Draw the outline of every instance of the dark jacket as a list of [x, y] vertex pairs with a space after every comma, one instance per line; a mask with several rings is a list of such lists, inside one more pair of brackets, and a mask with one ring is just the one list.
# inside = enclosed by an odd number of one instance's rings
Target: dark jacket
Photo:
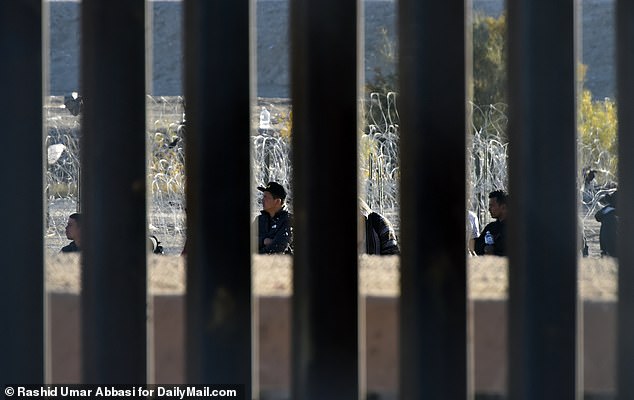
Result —
[[617, 246], [617, 240], [618, 218], [616, 210], [613, 206], [609, 205], [599, 210], [595, 215], [595, 219], [601, 223], [600, 234], [600, 244], [601, 254], [604, 256], [618, 257]]
[[375, 212], [371, 212], [365, 217], [366, 231], [366, 254], [383, 255], [391, 255], [400, 254], [396, 236], [393, 228], [389, 222], [381, 215]]
[[61, 252], [64, 253], [75, 252], [79, 252], [80, 250], [80, 248], [76, 245], [75, 241], [73, 241], [66, 246], [62, 247]]
[[506, 256], [505, 242], [506, 236], [506, 222], [497, 220], [486, 225], [479, 237], [475, 238], [475, 252], [479, 255], [484, 255], [485, 239], [486, 232], [490, 232], [494, 239], [493, 250], [493, 254], [497, 256]]
[[[272, 217], [265, 211], [261, 212], [256, 221], [258, 228], [258, 253], [263, 254], [272, 254], [276, 253], [293, 254], [292, 243], [293, 239], [292, 230], [292, 215], [285, 206]], [[264, 244], [264, 239], [269, 238], [274, 241], [266, 247]]]

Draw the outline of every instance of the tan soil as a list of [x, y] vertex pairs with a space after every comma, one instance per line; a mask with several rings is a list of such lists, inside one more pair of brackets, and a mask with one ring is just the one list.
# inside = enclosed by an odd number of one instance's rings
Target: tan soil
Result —
[[[507, 296], [507, 262], [506, 258], [488, 257], [468, 257], [468, 277], [469, 297], [476, 299], [501, 299]], [[254, 289], [255, 294], [261, 296], [287, 296], [292, 293], [291, 268], [292, 258], [287, 256], [265, 256], [253, 255]], [[607, 300], [612, 301], [616, 299], [617, 265], [612, 259], [579, 259], [579, 290], [582, 298], [590, 300]], [[365, 295], [380, 296], [396, 296], [399, 292], [398, 282], [399, 278], [398, 268], [399, 258], [395, 256], [387, 257], [367, 256], [360, 256], [360, 292]], [[156, 294], [183, 294], [185, 289], [185, 265], [183, 257], [173, 256], [159, 256], [151, 255], [148, 259], [149, 291]], [[46, 273], [47, 290], [53, 292], [63, 292], [78, 293], [80, 285], [79, 259], [77, 255], [60, 255], [47, 258]]]

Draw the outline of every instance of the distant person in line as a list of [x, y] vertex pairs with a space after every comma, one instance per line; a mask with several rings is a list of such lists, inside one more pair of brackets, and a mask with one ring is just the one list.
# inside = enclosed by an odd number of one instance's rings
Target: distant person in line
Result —
[[[181, 252], [181, 256], [187, 256], [188, 248], [188, 242], [187, 238], [185, 238], [185, 242], [183, 248]], [[185, 214], [187, 214], [187, 208], [185, 208]]]
[[77, 213], [74, 213], [69, 216], [67, 224], [65, 229], [66, 237], [73, 241], [66, 246], [62, 247], [61, 251], [62, 253], [79, 252], [81, 249], [81, 214]]
[[398, 244], [396, 235], [393, 226], [385, 217], [378, 213], [373, 211], [363, 200], [359, 199], [359, 207], [361, 222], [365, 228], [359, 241], [359, 253], [375, 255], [396, 255], [400, 254], [400, 250]]
[[618, 257], [617, 246], [618, 215], [617, 210], [617, 193], [616, 191], [601, 198], [600, 203], [606, 205], [595, 214], [595, 219], [601, 223], [600, 234], [600, 247], [602, 256]]
[[579, 224], [579, 231], [580, 235], [579, 237], [579, 241], [581, 252], [582, 257], [588, 257], [589, 255], [589, 248], [586, 236], [585, 235], [585, 229], [583, 221], [580, 217], [578, 218]]
[[476, 214], [472, 211], [468, 211], [468, 223], [466, 227], [467, 247], [468, 251], [470, 255], [475, 255], [475, 240], [479, 235], [480, 231], [479, 226], [479, 222]]
[[503, 190], [497, 190], [489, 193], [489, 212], [492, 218], [497, 219], [485, 226], [480, 235], [475, 240], [475, 253], [479, 255], [487, 255], [506, 256], [506, 250], [505, 246], [506, 238], [506, 226], [507, 206], [508, 194]]
[[256, 188], [263, 192], [262, 203], [263, 208], [261, 213], [254, 222], [258, 228], [258, 254], [293, 254], [292, 214], [287, 209], [285, 202], [287, 195], [286, 191], [283, 186], [276, 182], [270, 182], [265, 186]]
[[596, 171], [591, 169], [588, 167], [583, 170], [584, 180], [582, 198], [583, 203], [587, 205], [588, 204], [592, 203], [597, 190], [596, 187], [596, 183], [595, 179], [596, 175]]

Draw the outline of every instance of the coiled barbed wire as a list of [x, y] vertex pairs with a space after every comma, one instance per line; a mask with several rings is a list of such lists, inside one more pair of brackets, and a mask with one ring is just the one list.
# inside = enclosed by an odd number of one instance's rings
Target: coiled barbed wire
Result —
[[508, 184], [508, 171], [507, 167], [508, 151], [506, 105], [501, 103], [482, 106], [469, 103], [470, 115], [468, 119], [471, 131], [467, 141], [468, 147], [467, 155], [468, 177], [469, 181], [467, 187], [468, 199], [467, 203], [469, 210], [475, 212], [482, 226], [490, 220], [488, 212], [488, 194], [495, 190], [507, 190]]
[[[148, 150], [148, 223], [150, 233], [158, 236], [174, 252], [180, 251], [185, 235], [185, 160], [186, 128], [183, 97], [156, 97], [148, 96], [147, 146]], [[359, 174], [361, 185], [360, 197], [372, 208], [390, 219], [398, 232], [400, 223], [399, 187], [400, 177], [399, 143], [400, 131], [396, 92], [384, 94], [371, 93], [366, 104], [366, 123], [360, 128], [359, 143]], [[64, 229], [68, 215], [77, 210], [80, 202], [80, 130], [79, 117], [70, 115], [64, 108], [59, 98], [52, 98], [46, 108], [48, 167], [46, 173], [47, 209], [47, 238], [55, 239], [55, 246], [64, 241]], [[467, 135], [467, 207], [478, 215], [481, 224], [488, 222], [488, 193], [497, 189], [508, 189], [508, 149], [506, 104], [479, 106], [470, 103], [469, 111], [470, 131]], [[273, 180], [281, 183], [289, 193], [289, 204], [292, 209], [292, 182], [291, 143], [292, 120], [289, 100], [272, 104], [262, 99], [257, 107], [266, 106], [271, 114], [271, 123], [268, 129], [257, 129], [254, 121], [251, 139], [253, 178], [255, 183], [252, 194], [252, 213], [257, 214], [260, 208], [260, 193], [254, 188]], [[591, 218], [601, 205], [600, 200], [604, 194], [614, 189], [616, 180], [612, 172], [615, 155], [579, 141], [579, 160], [597, 172], [600, 178], [591, 193], [585, 193], [582, 174], [579, 179], [580, 197], [584, 198], [582, 220]]]

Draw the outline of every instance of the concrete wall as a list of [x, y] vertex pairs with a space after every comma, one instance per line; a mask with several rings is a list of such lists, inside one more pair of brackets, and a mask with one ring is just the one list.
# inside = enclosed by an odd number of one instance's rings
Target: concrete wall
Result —
[[[289, 73], [288, 0], [257, 0], [257, 63], [258, 97], [289, 97]], [[588, 65], [587, 86], [596, 98], [615, 97], [614, 58], [614, 0], [582, 0], [582, 62]], [[182, 22], [182, 1], [151, 1], [153, 13], [153, 75], [151, 93], [158, 96], [183, 95], [182, 68], [183, 47], [181, 42]], [[50, 44], [50, 95], [62, 95], [79, 90], [79, 1], [51, 1], [50, 6]], [[395, 43], [396, 23], [396, 3], [392, 0], [365, 0], [365, 74], [368, 79], [372, 79], [376, 67], [387, 73], [394, 70], [394, 64], [386, 55], [385, 43]], [[473, 0], [474, 11], [490, 15], [498, 16], [503, 10], [503, 0]], [[218, 54], [218, 62], [222, 62], [222, 55]]]
[[[257, 297], [259, 308], [258, 318], [259, 336], [259, 376], [262, 398], [288, 399], [290, 383], [290, 296], [266, 296]], [[396, 394], [398, 378], [398, 305], [395, 296], [365, 296], [367, 381], [368, 392], [377, 394], [382, 398], [393, 398]], [[472, 303], [474, 356], [475, 368], [474, 373], [476, 393], [491, 395], [505, 394], [507, 373], [506, 348], [506, 301], [502, 299], [474, 299]], [[584, 302], [583, 324], [584, 386], [586, 394], [599, 395], [612, 393], [615, 385], [615, 324], [616, 302], [609, 300]], [[156, 383], [173, 384], [184, 383], [184, 297], [179, 294], [158, 294], [151, 297], [153, 313], [149, 319], [154, 351], [154, 379]], [[52, 383], [77, 383], [80, 377], [79, 296], [72, 293], [49, 293]]]

